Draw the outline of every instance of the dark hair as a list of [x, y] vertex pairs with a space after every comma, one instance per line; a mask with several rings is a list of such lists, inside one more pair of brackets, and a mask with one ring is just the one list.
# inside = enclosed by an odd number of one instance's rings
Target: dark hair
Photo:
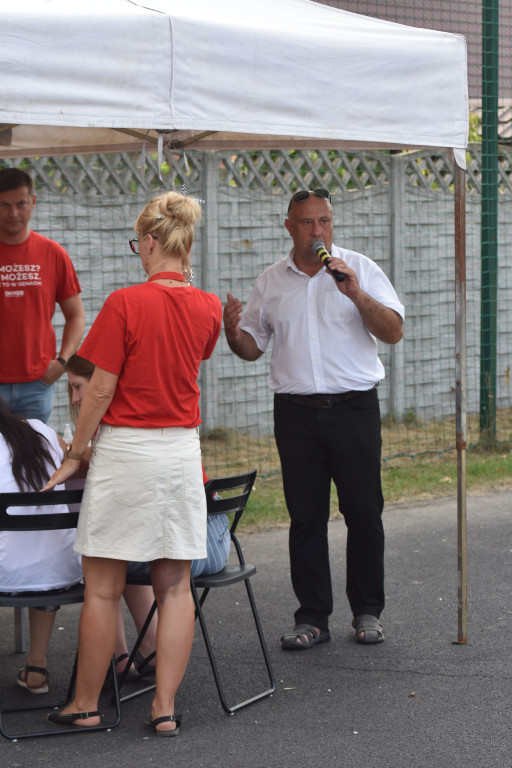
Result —
[[49, 444], [47, 438], [32, 428], [26, 420], [10, 413], [6, 402], [0, 397], [0, 432], [4, 438], [9, 450], [11, 458], [12, 473], [20, 491], [39, 490], [44, 486], [49, 477], [48, 463], [56, 468], [55, 463], [50, 452]]
[[34, 187], [32, 178], [25, 172], [18, 168], [9, 167], [0, 170], [0, 192], [5, 192], [15, 190], [23, 187], [27, 187], [29, 194], [33, 195], [33, 189]]

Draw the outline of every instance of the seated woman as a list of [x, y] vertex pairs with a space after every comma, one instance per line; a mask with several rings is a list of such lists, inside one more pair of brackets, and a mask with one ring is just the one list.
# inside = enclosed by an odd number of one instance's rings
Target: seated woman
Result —
[[[73, 549], [75, 529], [68, 530], [40, 531], [0, 532], [0, 592], [14, 593], [69, 588], [82, 579], [81, 557]], [[62, 460], [63, 452], [55, 432], [41, 421], [34, 419], [25, 420], [10, 413], [4, 400], [0, 399], [0, 492], [39, 491]], [[48, 694], [47, 652], [58, 606], [45, 608], [29, 608], [30, 644], [26, 665], [18, 672], [18, 684], [33, 694]], [[44, 512], [68, 513], [67, 505], [44, 507]], [[38, 514], [38, 508], [22, 507], [19, 512], [25, 514]]]
[[[219, 572], [225, 565], [229, 555], [230, 545], [229, 520], [225, 514], [207, 518], [207, 557], [199, 560], [191, 560], [191, 577], [195, 577]], [[75, 354], [68, 361], [66, 368], [68, 379], [68, 392], [71, 418], [76, 425], [78, 412], [94, 370], [93, 364]], [[126, 584], [123, 596], [139, 634], [154, 600], [154, 594], [151, 586]], [[153, 674], [155, 669], [156, 627], [156, 614], [147, 631], [135, 660], [136, 671], [142, 676]], [[122, 611], [119, 605], [117, 637], [115, 653], [118, 666], [118, 674], [122, 673], [129, 656]], [[150, 571], [148, 563], [139, 563], [133, 562], [128, 565], [127, 576], [149, 579]], [[91, 452], [90, 447], [84, 457], [88, 462]], [[203, 482], [207, 483], [208, 479], [203, 467]]]

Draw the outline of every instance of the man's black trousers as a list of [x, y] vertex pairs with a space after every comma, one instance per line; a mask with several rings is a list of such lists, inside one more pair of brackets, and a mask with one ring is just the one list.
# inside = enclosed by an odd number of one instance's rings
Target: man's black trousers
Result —
[[353, 615], [369, 614], [379, 617], [384, 605], [384, 532], [382, 522], [383, 499], [381, 485], [381, 426], [377, 391], [373, 389], [326, 408], [313, 408], [274, 398], [275, 437], [281, 461], [285, 497], [291, 520], [289, 542], [292, 585], [300, 605], [295, 614], [296, 623], [307, 623], [326, 630], [333, 605], [327, 532], [332, 478], [337, 489], [340, 510], [347, 526], [347, 566], [346, 591]]

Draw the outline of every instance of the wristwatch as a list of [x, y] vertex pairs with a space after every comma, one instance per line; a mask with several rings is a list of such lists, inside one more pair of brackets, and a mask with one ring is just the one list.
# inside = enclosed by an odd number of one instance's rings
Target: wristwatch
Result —
[[60, 356], [59, 356], [55, 359], [65, 368], [67, 364], [67, 360]]
[[77, 461], [81, 461], [83, 457], [85, 452], [80, 453], [74, 452], [70, 449], [73, 447], [69, 445], [66, 452], [66, 458], [68, 458]]

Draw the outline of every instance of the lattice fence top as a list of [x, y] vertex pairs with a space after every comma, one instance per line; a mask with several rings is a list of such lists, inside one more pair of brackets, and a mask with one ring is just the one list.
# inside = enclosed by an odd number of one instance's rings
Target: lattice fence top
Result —
[[[332, 150], [289, 151], [275, 150], [252, 152], [215, 152], [219, 187], [237, 188], [250, 192], [260, 189], [278, 195], [289, 195], [301, 188], [324, 187], [341, 196], [382, 188], [389, 184], [392, 157], [398, 157], [404, 168], [406, 186], [432, 192], [453, 193], [453, 167], [447, 152], [436, 153], [413, 151], [391, 154], [385, 151], [349, 153]], [[93, 196], [102, 195], [115, 196], [143, 191], [153, 195], [170, 188], [180, 189], [183, 183], [191, 190], [201, 186], [204, 152], [169, 153], [159, 169], [157, 154], [147, 154], [145, 172], [141, 168], [141, 155], [137, 153], [121, 153], [81, 155], [0, 161], [0, 168], [12, 164], [25, 168], [34, 178], [36, 189], [51, 194]], [[481, 194], [481, 145], [473, 143], [467, 153], [467, 191], [469, 195]], [[499, 156], [499, 189], [501, 194], [512, 192], [512, 148], [502, 146]]]
[[176, 154], [166, 159], [159, 170], [157, 154], [147, 154], [145, 160], [145, 172], [141, 168], [141, 155], [137, 152], [46, 157], [8, 161], [0, 161], [0, 167], [15, 165], [23, 168], [32, 175], [38, 192], [44, 190], [52, 194], [85, 196], [133, 194], [137, 189], [152, 194], [158, 194], [165, 188], [180, 188], [184, 182], [188, 187], [197, 186], [200, 180], [201, 168], [201, 154]]

